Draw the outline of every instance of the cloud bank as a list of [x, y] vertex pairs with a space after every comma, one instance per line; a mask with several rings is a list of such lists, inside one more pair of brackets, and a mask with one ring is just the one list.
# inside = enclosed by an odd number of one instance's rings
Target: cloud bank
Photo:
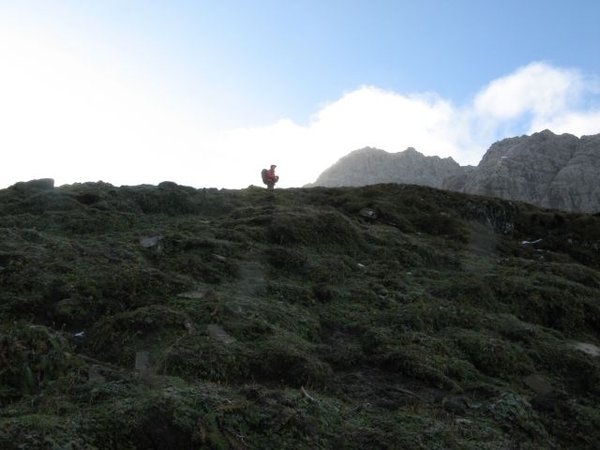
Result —
[[[252, 166], [256, 159], [266, 163], [276, 162], [285, 174], [282, 178], [281, 186], [299, 186], [314, 181], [322, 171], [353, 150], [369, 146], [396, 153], [410, 147], [430, 156], [451, 157], [462, 165], [476, 165], [492, 143], [500, 139], [549, 129], [556, 133], [570, 133], [578, 136], [600, 133], [600, 91], [597, 79], [587, 77], [578, 70], [560, 68], [541, 62], [534, 62], [508, 75], [494, 80], [477, 92], [471, 100], [463, 105], [455, 105], [434, 93], [404, 94], [383, 90], [373, 86], [363, 86], [320, 108], [305, 127], [283, 120], [265, 128], [237, 129], [227, 134], [216, 147], [218, 154], [235, 154], [234, 148], [253, 150], [243, 155], [241, 162], [244, 167]], [[251, 175], [237, 185], [241, 187], [254, 182]]]
[[489, 83], [463, 104], [456, 105], [433, 92], [405, 94], [381, 89], [375, 86], [363, 86], [345, 93], [338, 99], [317, 108], [304, 126], [284, 118], [266, 126], [225, 130], [211, 128], [183, 110], [167, 106], [156, 92], [113, 67], [96, 65], [85, 58], [78, 58], [51, 44], [0, 32], [0, 60], [4, 62], [0, 75], [0, 147], [5, 158], [0, 169], [0, 188], [35, 178], [52, 177], [59, 184], [102, 180], [116, 185], [156, 184], [167, 180], [195, 187], [240, 188], [260, 184], [259, 169], [273, 163], [278, 165], [281, 187], [298, 187], [316, 180], [319, 174], [349, 152], [368, 145], [397, 153], [411, 146], [424, 154], [453, 158], [462, 165], [476, 164], [490, 145], [498, 139], [549, 129], [555, 132], [579, 135], [600, 133], [600, 92], [598, 80], [575, 69], [565, 69], [541, 62], [533, 62]]

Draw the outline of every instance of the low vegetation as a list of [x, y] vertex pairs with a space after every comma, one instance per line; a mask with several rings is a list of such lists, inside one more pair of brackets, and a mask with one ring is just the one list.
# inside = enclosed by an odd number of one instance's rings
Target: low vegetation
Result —
[[355, 188], [314, 188], [267, 191], [253, 186], [243, 190], [194, 189], [166, 182], [156, 186], [115, 187], [101, 182], [54, 187], [52, 180], [33, 180], [0, 190], [0, 449], [144, 449], [428, 449], [597, 449], [600, 435], [600, 216], [539, 209], [530, 205], [415, 186], [390, 184]]

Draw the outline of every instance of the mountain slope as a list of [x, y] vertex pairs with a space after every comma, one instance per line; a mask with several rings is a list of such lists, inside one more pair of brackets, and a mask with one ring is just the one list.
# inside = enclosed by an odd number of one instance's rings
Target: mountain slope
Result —
[[323, 172], [312, 186], [336, 187], [347, 186], [361, 186], [382, 183], [393, 183], [416, 184], [441, 188], [445, 179], [461, 174], [461, 168], [452, 158], [426, 157], [411, 147], [403, 152], [392, 154], [388, 153], [383, 150], [368, 147], [350, 153], [335, 164]]
[[[524, 201], [544, 207], [566, 210], [593, 212], [600, 211], [600, 135], [578, 138], [569, 134], [556, 135], [547, 130], [530, 136], [506, 139], [492, 145], [476, 169], [466, 174], [461, 191], [481, 195], [493, 195], [503, 198]], [[446, 184], [448, 188], [452, 185]]]
[[320, 175], [313, 186], [359, 186], [391, 182], [424, 185], [473, 194], [523, 201], [547, 208], [594, 213], [600, 211], [600, 135], [577, 137], [568, 134], [556, 135], [549, 130], [531, 135], [505, 139], [492, 145], [477, 166], [460, 167], [451, 158], [427, 157], [411, 149], [394, 154], [369, 148], [355, 151], [340, 160]]
[[600, 217], [539, 209], [531, 205], [416, 186], [392, 184], [353, 188], [317, 188], [268, 191], [253, 187], [238, 191], [197, 190], [172, 183], [118, 188], [99, 182], [54, 188], [51, 180], [36, 180], [0, 191], [0, 320], [0, 448], [143, 449], [335, 449], [393, 448], [418, 449], [595, 448], [600, 438], [600, 361], [595, 353], [600, 343]]

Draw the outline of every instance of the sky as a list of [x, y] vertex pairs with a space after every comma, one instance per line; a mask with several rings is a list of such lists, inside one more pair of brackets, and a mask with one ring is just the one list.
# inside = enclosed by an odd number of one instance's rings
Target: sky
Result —
[[101, 181], [118, 186], [172, 182], [197, 188], [241, 189], [261, 184], [260, 169], [276, 163], [280, 189], [312, 184], [323, 171], [352, 151], [369, 146], [395, 153], [412, 147], [426, 156], [452, 157], [459, 165], [477, 165], [490, 145], [499, 140], [544, 130], [581, 136], [600, 133], [600, 1], [591, 0], [101, 0], [0, 0], [0, 188], [31, 179], [53, 178], [56, 185]]

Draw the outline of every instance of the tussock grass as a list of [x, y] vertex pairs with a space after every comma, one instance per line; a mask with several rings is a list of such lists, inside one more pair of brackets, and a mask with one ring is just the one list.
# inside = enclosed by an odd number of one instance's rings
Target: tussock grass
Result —
[[[599, 440], [600, 360], [578, 349], [575, 343], [600, 344], [600, 217], [543, 210], [525, 204], [413, 186], [389, 184], [355, 188], [317, 188], [268, 191], [252, 186], [242, 190], [195, 189], [170, 183], [116, 188], [103, 182], [54, 187], [52, 180], [37, 180], [0, 191], [0, 448], [143, 449], [209, 448], [214, 449], [365, 449], [451, 449], [562, 448], [595, 449]], [[548, 391], [526, 382], [533, 374]]]

